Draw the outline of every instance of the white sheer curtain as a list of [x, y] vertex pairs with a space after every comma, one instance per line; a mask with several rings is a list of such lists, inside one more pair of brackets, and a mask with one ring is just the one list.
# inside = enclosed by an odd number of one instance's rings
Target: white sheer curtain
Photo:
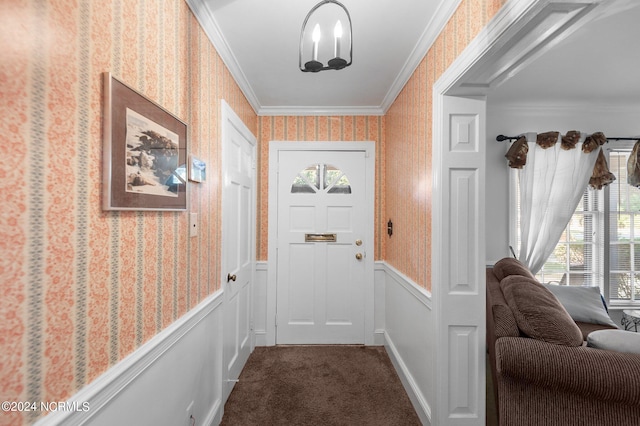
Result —
[[536, 133], [526, 134], [529, 149], [525, 166], [520, 171], [520, 203], [521, 219], [520, 228], [521, 240], [519, 260], [525, 264], [534, 274], [538, 272], [552, 252], [575, 210], [589, 182], [600, 148], [590, 153], [584, 153], [581, 148], [586, 135], [582, 134], [579, 142], [574, 149], [566, 150], [561, 148], [561, 134], [554, 146], [544, 149], [536, 144]]

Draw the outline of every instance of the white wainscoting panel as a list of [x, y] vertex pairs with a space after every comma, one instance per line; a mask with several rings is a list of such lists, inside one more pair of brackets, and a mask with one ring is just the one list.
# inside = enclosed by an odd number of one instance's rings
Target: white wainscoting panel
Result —
[[192, 403], [191, 409], [197, 425], [217, 425], [221, 421], [224, 405], [222, 398], [222, 291], [208, 298], [84, 388], [67, 401], [81, 406], [87, 401], [90, 410], [69, 412], [58, 411], [43, 418], [35, 424], [39, 426], [88, 424], [92, 426], [133, 425], [139, 426], [174, 425], [189, 425], [187, 409]]
[[255, 346], [267, 346], [267, 301], [268, 263], [265, 261], [256, 262], [255, 282], [253, 292], [253, 327], [255, 338]]
[[407, 277], [389, 265], [384, 264], [386, 274], [385, 279], [385, 346], [390, 357], [419, 417], [424, 425], [431, 425], [431, 407], [435, 401], [435, 389], [433, 385], [435, 381], [435, 333], [434, 316], [432, 310], [432, 302], [430, 294], [420, 287]]
[[383, 346], [385, 343], [385, 305], [386, 267], [384, 262], [376, 261], [374, 264], [374, 333], [373, 339], [376, 346]]

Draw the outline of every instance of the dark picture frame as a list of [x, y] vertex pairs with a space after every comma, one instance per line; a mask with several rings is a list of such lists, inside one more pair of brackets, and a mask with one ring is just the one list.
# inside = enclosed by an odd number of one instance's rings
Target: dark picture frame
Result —
[[187, 209], [187, 175], [188, 171], [187, 138], [187, 125], [174, 115], [117, 79], [107, 72], [103, 74], [104, 99], [103, 146], [103, 210], [156, 210], [183, 211]]

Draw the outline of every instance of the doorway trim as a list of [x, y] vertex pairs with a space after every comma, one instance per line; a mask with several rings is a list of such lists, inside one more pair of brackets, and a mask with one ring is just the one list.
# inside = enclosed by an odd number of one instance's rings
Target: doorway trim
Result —
[[268, 222], [268, 245], [266, 307], [266, 346], [272, 346], [276, 344], [277, 268], [277, 222], [279, 205], [277, 196], [278, 174], [278, 159], [280, 151], [361, 151], [365, 152], [367, 186], [366, 191], [366, 228], [364, 249], [367, 255], [364, 259], [365, 263], [365, 333], [364, 340], [366, 345], [374, 345], [374, 278], [375, 198], [375, 142], [370, 141], [354, 142], [319, 141], [314, 142], [269, 141]]
[[[445, 126], [445, 98], [450, 96], [480, 98], [485, 97], [490, 91], [565, 38], [594, 16], [612, 6], [603, 0], [511, 0], [505, 4], [492, 20], [443, 73], [433, 86], [433, 145], [432, 168], [433, 183], [432, 194], [432, 248], [442, 248], [444, 239], [452, 233], [452, 222], [443, 220], [450, 213], [447, 198], [448, 188], [444, 186], [445, 177], [454, 169], [465, 166], [464, 161], [446, 159], [447, 130]], [[435, 379], [431, 391], [435, 397], [430, 424], [482, 425], [485, 421], [484, 410], [477, 405], [473, 410], [471, 398], [483, 402], [485, 379], [484, 365], [486, 344], [482, 336], [469, 344], [458, 358], [477, 362], [476, 368], [468, 368], [461, 380], [448, 360], [453, 342], [448, 312], [455, 307], [455, 298], [445, 297], [450, 284], [447, 280], [452, 258], [448, 251], [433, 250], [431, 259], [434, 307], [435, 362], [431, 374]], [[478, 324], [486, 330], [484, 313], [485, 307], [485, 245], [484, 234], [485, 221], [482, 216], [477, 223], [478, 229], [471, 229], [482, 243], [470, 261], [475, 263], [477, 278], [475, 294], [468, 293], [467, 297], [475, 297], [478, 307], [472, 314], [481, 315]], [[473, 384], [470, 392], [456, 391], [460, 386], [451, 386], [455, 380]], [[486, 183], [481, 178], [474, 190], [476, 194], [484, 196]], [[481, 144], [491, 143], [493, 135], [481, 134], [479, 140]]]

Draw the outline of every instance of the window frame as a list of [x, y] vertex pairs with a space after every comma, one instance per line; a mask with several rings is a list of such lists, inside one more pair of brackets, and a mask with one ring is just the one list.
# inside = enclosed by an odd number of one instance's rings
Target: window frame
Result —
[[[633, 309], [640, 307], [640, 292], [635, 291], [636, 284], [632, 277], [630, 299], [611, 299], [611, 277], [612, 271], [610, 263], [611, 255], [611, 187], [607, 185], [604, 189], [605, 196], [603, 225], [605, 230], [604, 235], [603, 248], [605, 263], [605, 270], [603, 287], [606, 292], [606, 300], [609, 306], [619, 310], [630, 308]], [[604, 150], [608, 164], [611, 164], [611, 152], [621, 152], [630, 153], [635, 143], [630, 141], [619, 141], [613, 146], [606, 146]], [[630, 258], [629, 262], [630, 270], [625, 272], [629, 272], [631, 276], [640, 274], [640, 267], [636, 269], [634, 259], [634, 249], [636, 245], [640, 246], [640, 236], [633, 235], [637, 238], [630, 239]], [[621, 213], [635, 216], [640, 223], [640, 212], [635, 212], [624, 210], [617, 210], [618, 215]], [[614, 173], [619, 179], [618, 173]], [[622, 269], [618, 269], [614, 271], [622, 271]]]

